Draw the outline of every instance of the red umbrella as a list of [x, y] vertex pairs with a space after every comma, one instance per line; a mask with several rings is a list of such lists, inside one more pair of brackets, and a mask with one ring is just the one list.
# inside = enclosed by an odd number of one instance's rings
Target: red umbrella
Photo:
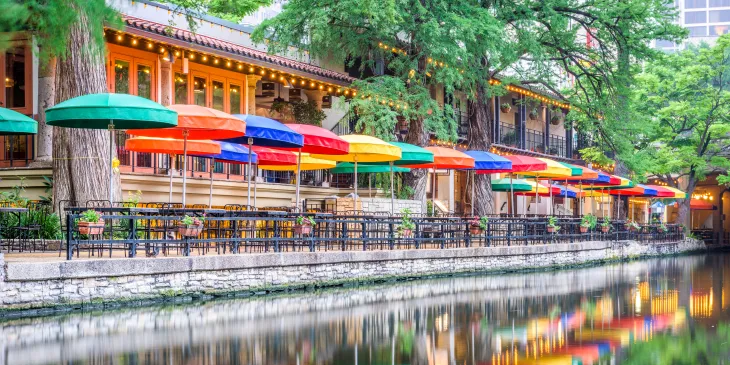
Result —
[[[519, 155], [513, 155], [509, 156], [503, 156], [512, 162], [512, 167], [510, 175], [510, 183], [512, 185], [513, 173], [517, 172], [538, 171], [547, 169], [547, 163], [532, 157]], [[509, 214], [514, 214], [514, 202], [513, 200], [514, 192], [511, 188], [509, 193], [511, 194], [509, 208]]]
[[[286, 124], [286, 126], [303, 136], [303, 146], [300, 148], [294, 148], [289, 150], [297, 150], [300, 157], [302, 152], [313, 154], [330, 155], [345, 155], [349, 153], [349, 143], [332, 132], [323, 128], [311, 125], [299, 124]], [[300, 199], [300, 172], [301, 158], [298, 158], [297, 164], [296, 181], [296, 205], [299, 209]]]
[[667, 197], [671, 198], [675, 197], [675, 192], [672, 191], [663, 187], [656, 185], [645, 185], [648, 187], [652, 189], [656, 190], [657, 194], [656, 197], [662, 198], [666, 198]]
[[297, 165], [297, 154], [293, 152], [269, 148], [268, 147], [252, 146], [252, 151], [257, 154], [258, 158], [258, 164], [263, 166], [268, 165], [275, 165], [279, 166], [286, 165]]

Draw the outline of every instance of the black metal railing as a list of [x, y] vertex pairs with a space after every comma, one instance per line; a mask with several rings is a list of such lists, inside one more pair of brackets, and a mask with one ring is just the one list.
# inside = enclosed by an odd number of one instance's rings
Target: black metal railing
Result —
[[514, 125], [505, 123], [500, 123], [500, 141], [503, 145], [511, 147], [518, 147], [519, 139]]
[[530, 151], [534, 152], [545, 153], [544, 144], [544, 133], [538, 130], [526, 129], [526, 149]]
[[566, 151], [566, 143], [565, 138], [560, 136], [554, 135], [549, 135], [549, 147], [547, 153], [553, 155], [564, 157], [571, 158], [571, 156], [567, 156]]
[[[495, 217], [490, 219], [485, 230], [473, 229], [467, 218], [412, 216], [413, 228], [410, 232], [403, 230], [401, 217], [382, 213], [345, 212], [336, 214], [324, 213], [303, 213], [316, 221], [310, 233], [302, 233], [296, 223], [298, 215], [284, 211], [272, 211], [184, 209], [170, 206], [157, 210], [130, 208], [111, 209], [103, 213], [104, 229], [100, 234], [85, 235], [80, 232], [77, 220], [80, 216], [78, 209], [67, 215], [65, 248], [68, 260], [83, 253], [89, 256], [134, 257], [144, 252], [145, 256], [168, 255], [192, 255], [269, 252], [361, 251], [407, 249], [434, 249], [551, 244], [601, 240], [607, 241], [635, 240], [644, 243], [675, 242], [685, 238], [681, 226], [667, 225], [666, 232], [659, 226], [643, 226], [637, 231], [631, 230], [621, 221], [611, 222], [612, 229], [604, 234], [600, 227], [581, 233], [580, 220], [576, 218], [563, 218], [558, 221], [560, 229], [554, 233], [549, 231], [547, 217], [526, 218]], [[206, 215], [201, 231], [191, 237], [183, 236], [183, 228], [179, 226], [182, 216], [186, 214], [192, 216]]]

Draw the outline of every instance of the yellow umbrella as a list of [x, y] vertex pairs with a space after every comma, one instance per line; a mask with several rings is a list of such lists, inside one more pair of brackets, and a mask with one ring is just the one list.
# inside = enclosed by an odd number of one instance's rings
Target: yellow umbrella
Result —
[[354, 189], [355, 195], [357, 198], [357, 166], [358, 162], [385, 162], [396, 161], [400, 159], [402, 155], [401, 149], [378, 138], [366, 135], [353, 135], [342, 135], [339, 137], [349, 143], [349, 153], [345, 155], [312, 155], [312, 157], [326, 160], [348, 162], [354, 162]]
[[685, 199], [687, 196], [686, 192], [684, 192], [676, 188], [671, 187], [667, 186], [663, 186], [663, 188], [671, 191], [675, 193], [675, 197], [673, 198], [681, 199]]
[[[311, 155], [307, 153], [301, 153], [301, 165], [300, 170], [305, 171], [325, 169], [333, 168], [337, 165], [335, 161], [327, 160], [316, 158]], [[260, 165], [259, 168], [263, 170], [280, 171], [297, 171], [297, 165]], [[295, 151], [294, 153], [298, 155]]]
[[[551, 185], [553, 178], [568, 178], [572, 176], [572, 169], [565, 165], [551, 159], [543, 158], [536, 158], [539, 160], [547, 164], [547, 168], [543, 170], [521, 172], [518, 174], [525, 176], [534, 176], [536, 183], [539, 178], [548, 178]], [[552, 214], [552, 190], [550, 190], [550, 210]], [[537, 204], [538, 190], [535, 193], [535, 200]]]

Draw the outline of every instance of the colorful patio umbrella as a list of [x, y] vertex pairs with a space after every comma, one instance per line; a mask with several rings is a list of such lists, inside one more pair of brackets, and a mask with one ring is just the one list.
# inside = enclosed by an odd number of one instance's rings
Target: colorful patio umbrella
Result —
[[37, 134], [37, 130], [38, 122], [29, 117], [13, 110], [1, 107], [0, 108], [0, 135], [20, 135]]
[[648, 186], [637, 184], [636, 186], [628, 188], [618, 189], [610, 189], [610, 188], [602, 190], [604, 192], [610, 195], [627, 196], [652, 197], [657, 197], [657, 190], [653, 189]]
[[[125, 140], [125, 149], [129, 151], [148, 153], [159, 153], [171, 155], [176, 154], [180, 154], [187, 150], [191, 154], [210, 156], [221, 153], [221, 148], [220, 144], [214, 141], [207, 140], [193, 141], [188, 141], [187, 146], [184, 140], [169, 138], [145, 137], [132, 137]], [[172, 157], [169, 155], [169, 181], [170, 187], [169, 198], [169, 202], [172, 202]]]
[[[512, 168], [509, 175], [510, 180], [512, 180], [515, 173], [529, 171], [533, 171], [542, 170], [547, 168], [547, 164], [544, 162], [535, 158], [527, 156], [516, 155], [504, 156], [504, 157], [512, 162]], [[509, 206], [508, 204], [509, 211], [509, 215], [514, 214], [514, 190], [508, 190], [510, 193]], [[477, 173], [481, 173], [478, 170]]]
[[500, 178], [492, 181], [492, 190], [500, 192], [527, 192], [532, 191], [533, 186], [527, 180], [521, 179]]
[[[245, 137], [239, 137], [227, 140], [229, 142], [248, 145], [249, 152], [252, 153], [252, 146], [257, 146], [279, 148], [298, 148], [303, 146], [303, 136], [285, 125], [275, 120], [264, 117], [251, 115], [237, 114], [233, 116], [246, 122], [246, 133]], [[251, 189], [251, 184], [253, 172], [253, 167], [250, 163], [248, 166], [247, 203], [250, 207]]]
[[[205, 140], [209, 139], [222, 140], [239, 137], [245, 135], [246, 126], [245, 122], [226, 113], [217, 110], [196, 105], [182, 105], [178, 104], [168, 107], [178, 113], [178, 122], [177, 126], [173, 128], [151, 129], [131, 129], [126, 132], [133, 135], [141, 136], [171, 138], [183, 139], [185, 145], [188, 140]], [[186, 207], [187, 151], [184, 151], [183, 170], [183, 181], [182, 204]]]
[[492, 153], [481, 151], [472, 150], [464, 152], [475, 159], [475, 167], [469, 170], [471, 177], [471, 197], [472, 201], [471, 206], [471, 215], [474, 216], [475, 176], [476, 171], [482, 171], [482, 173], [495, 173], [510, 172], [512, 168], [512, 162], [504, 157]]
[[550, 196], [560, 194], [562, 190], [561, 187], [554, 184], [550, 184], [536, 183], [532, 181], [525, 180], [530, 186], [530, 191], [526, 192], [517, 192], [516, 195], [522, 195], [527, 196], [536, 194], [540, 196]]
[[[546, 163], [546, 168], [542, 170], [521, 172], [521, 175], [528, 176], [534, 176], [536, 183], [541, 178], [548, 178], [549, 183], [552, 184], [552, 179], [556, 178], [558, 179], [570, 177], [574, 176], [573, 169], [553, 160], [545, 158], [537, 158], [537, 159]], [[553, 206], [552, 191], [551, 189], [550, 200], [550, 214], [553, 214]], [[535, 192], [535, 199], [537, 204], [538, 193]]]
[[665, 186], [664, 188], [669, 190], [675, 193], [674, 199], [686, 199], [687, 195], [686, 193], [676, 188]]
[[[326, 160], [313, 157], [313, 156], [307, 153], [302, 153], [301, 156], [300, 170], [305, 171], [328, 169], [334, 168], [336, 165], [335, 161]], [[286, 164], [262, 165], [258, 166], [263, 170], [276, 171], [297, 171], [297, 165]], [[297, 160], [299, 159], [298, 153], [292, 152]]]
[[109, 158], [109, 176], [108, 195], [111, 204], [113, 197], [113, 169], [114, 129], [140, 129], [173, 127], [178, 124], [177, 113], [151, 100], [127, 94], [100, 93], [80, 96], [64, 101], [46, 110], [46, 121], [48, 125], [69, 128], [98, 129], [108, 129], [110, 141]]
[[656, 197], [661, 198], [675, 198], [676, 194], [676, 192], [665, 187], [660, 186], [656, 185], [646, 185], [646, 187], [653, 189], [656, 191]]
[[358, 162], [385, 162], [396, 161], [400, 159], [402, 155], [401, 148], [372, 136], [351, 134], [340, 136], [342, 139], [349, 143], [349, 153], [342, 155], [329, 155], [317, 154], [312, 157], [329, 160], [354, 163], [354, 188], [355, 198], [358, 199]]
[[425, 149], [433, 153], [434, 157], [434, 161], [431, 163], [408, 165], [405, 167], [414, 168], [429, 168], [433, 171], [432, 194], [432, 201], [435, 210], [436, 177], [436, 169], [469, 169], [473, 168], [475, 163], [473, 158], [469, 155], [452, 148], [448, 148], [436, 146], [425, 147]]
[[583, 166], [571, 165], [581, 169], [580, 175], [576, 175], [566, 178], [566, 185], [571, 184], [578, 185], [578, 191], [577, 195], [578, 199], [578, 214], [582, 215], [583, 202], [585, 194], [583, 194], [583, 184], [589, 184], [595, 182], [599, 180], [602, 182], [608, 182], [611, 180], [607, 174], [603, 174], [599, 172]]
[[432, 163], [434, 160], [433, 153], [424, 148], [411, 144], [400, 142], [388, 142], [391, 144], [401, 149], [401, 160], [387, 162], [391, 166], [390, 181], [391, 203], [391, 214], [394, 214], [395, 207], [394, 184], [394, 172], [396, 172], [393, 168], [394, 165], [406, 165], [415, 164]]
[[695, 210], [714, 210], [715, 206], [710, 202], [703, 200], [695, 199], [691, 199], [690, 202], [690, 209]]
[[[315, 126], [302, 124], [286, 124], [286, 126], [303, 136], [303, 147], [293, 149], [301, 153], [336, 155], [343, 155], [349, 153], [349, 144], [344, 140], [332, 132], [323, 128]], [[296, 175], [296, 201], [297, 209], [299, 209], [300, 200], [300, 185], [299, 178], [301, 169], [298, 169]]]
[[[611, 190], [621, 190], [634, 187], [635, 185], [632, 181], [626, 178], [614, 175], [609, 175], [609, 182], [601, 184], [593, 184], [587, 189], [592, 190], [599, 190], [605, 192]], [[620, 204], [617, 208], [620, 215]], [[620, 197], [621, 193], [615, 194]], [[591, 213], [595, 213], [594, 211]], [[593, 204], [592, 207], [593, 210]]]
[[[211, 157], [210, 179], [209, 196], [209, 208], [212, 208], [213, 184], [213, 177], [215, 164], [216, 160], [227, 163], [234, 164], [245, 164], [249, 166], [257, 163], [257, 155], [246, 147], [240, 144], [220, 141], [218, 143], [221, 148], [221, 153], [214, 155], [205, 157]], [[249, 174], [252, 172], [249, 168]]]
[[[257, 162], [260, 169], [262, 164], [268, 167], [275, 166], [288, 166], [296, 170], [298, 159], [298, 154], [290, 151], [257, 146], [253, 145], [252, 150], [257, 154]], [[254, 180], [254, 194], [253, 207], [257, 206], [257, 180]]]

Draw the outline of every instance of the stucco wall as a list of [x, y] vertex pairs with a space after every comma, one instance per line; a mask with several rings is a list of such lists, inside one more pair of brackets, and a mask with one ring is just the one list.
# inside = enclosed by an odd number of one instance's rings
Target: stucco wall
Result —
[[581, 243], [527, 246], [465, 248], [461, 249], [287, 253], [277, 253], [142, 259], [111, 259], [50, 262], [13, 262], [5, 264], [0, 256], [0, 262], [4, 268], [4, 280], [0, 281], [0, 308], [17, 309], [75, 303], [134, 300], [163, 296], [202, 293], [214, 294], [247, 291], [257, 292], [294, 286], [318, 286], [391, 277], [418, 277], [432, 275], [450, 275], [458, 273], [515, 270], [543, 267], [562, 266], [648, 255], [661, 255], [703, 249], [704, 245], [693, 239], [669, 244], [647, 245], [632, 241], [612, 242], [585, 242]]

